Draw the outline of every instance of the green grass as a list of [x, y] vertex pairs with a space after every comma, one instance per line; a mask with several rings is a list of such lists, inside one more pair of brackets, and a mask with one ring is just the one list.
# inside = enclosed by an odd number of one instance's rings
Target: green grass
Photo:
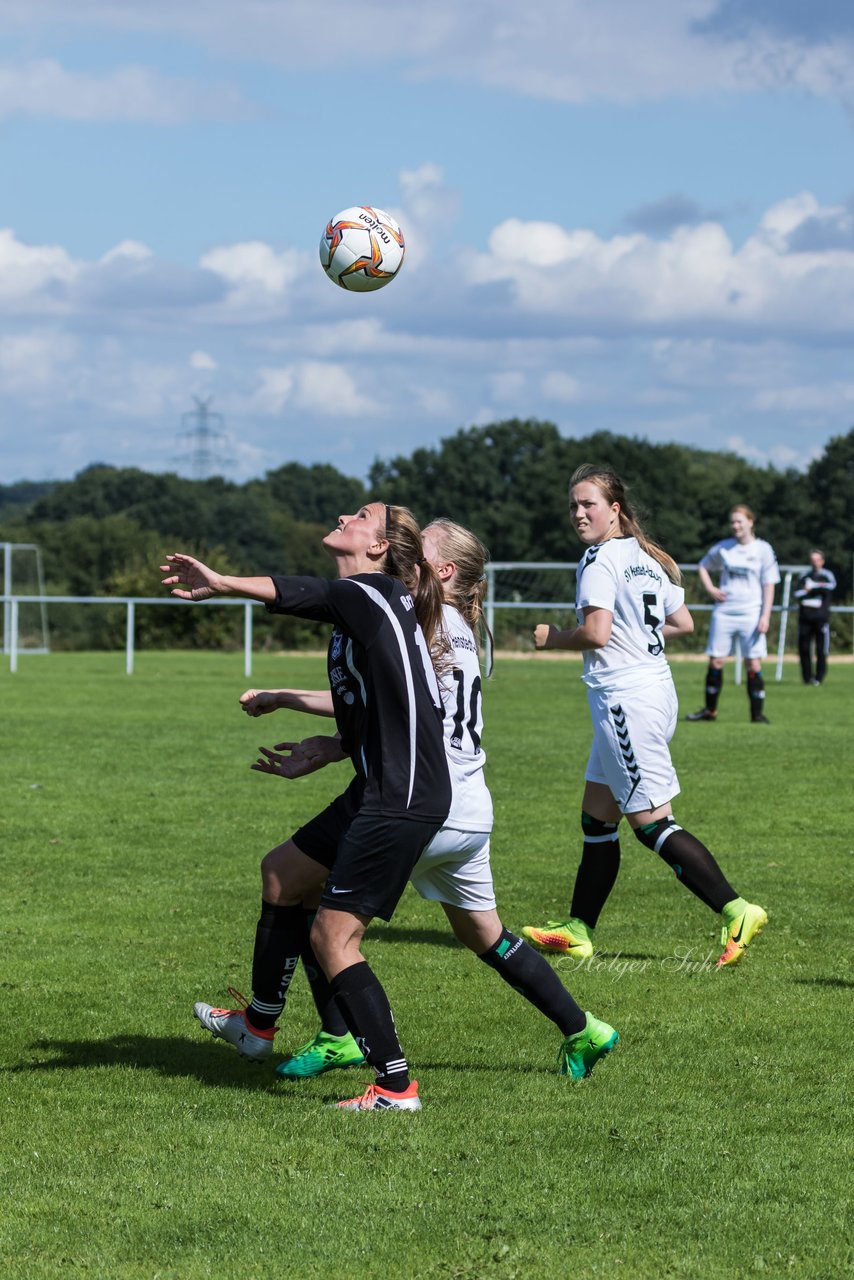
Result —
[[[746, 693], [727, 680], [717, 724], [680, 725], [673, 748], [684, 791], [676, 805], [678, 820], [710, 845], [739, 892], [768, 906], [772, 922], [740, 968], [716, 974], [717, 921], [670, 877], [663, 863], [624, 832], [622, 873], [598, 931], [596, 965], [558, 964], [578, 1000], [620, 1029], [621, 1046], [587, 1083], [573, 1087], [553, 1071], [560, 1035], [446, 934], [440, 913], [408, 890], [392, 924], [371, 931], [366, 951], [388, 990], [426, 1108], [417, 1116], [337, 1114], [323, 1103], [355, 1092], [368, 1077], [358, 1071], [281, 1085], [202, 1033], [190, 1015], [195, 998], [223, 1001], [228, 983], [245, 989], [259, 897], [258, 859], [343, 786], [347, 769], [288, 784], [249, 771], [256, 748], [318, 727], [297, 715], [252, 722], [236, 709], [243, 680], [240, 655], [141, 654], [129, 679], [120, 653], [22, 658], [18, 674], [0, 673], [4, 895], [0, 947], [4, 1018], [0, 1070], [3, 1131], [0, 1263], [4, 1277], [218, 1278], [358, 1274], [368, 1277], [608, 1277], [841, 1276], [847, 1272], [852, 1107], [843, 1087], [849, 1060], [843, 1032], [854, 984], [850, 955], [851, 772], [854, 666], [834, 665], [823, 689], [803, 689], [794, 667], [768, 689], [769, 727], [748, 725]], [[500, 908], [510, 928], [564, 914], [579, 849], [579, 797], [590, 732], [577, 663], [537, 658], [501, 661], [487, 691], [487, 753], [497, 815], [494, 861]], [[258, 656], [252, 684], [312, 686], [324, 678], [320, 659]], [[307, 1038], [315, 1028], [309, 993], [300, 976], [291, 991], [281, 1049]], [[703, 667], [674, 664], [684, 712], [700, 704]]]

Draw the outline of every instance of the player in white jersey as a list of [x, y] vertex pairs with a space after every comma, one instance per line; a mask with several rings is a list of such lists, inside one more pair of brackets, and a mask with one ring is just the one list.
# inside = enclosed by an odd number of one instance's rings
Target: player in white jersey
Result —
[[[764, 713], [765, 693], [760, 661], [767, 656], [767, 638], [776, 585], [780, 580], [776, 557], [769, 543], [754, 536], [754, 513], [746, 505], [736, 505], [730, 512], [729, 518], [733, 536], [716, 543], [700, 561], [699, 574], [702, 584], [714, 603], [706, 652], [709, 658], [705, 689], [705, 706], [686, 717], [690, 721], [714, 721], [717, 717], [717, 706], [722, 686], [724, 663], [738, 645], [746, 665], [750, 718], [752, 723], [769, 723]], [[711, 574], [719, 574], [719, 583], [715, 585]]]
[[639, 841], [662, 857], [681, 881], [706, 905], [723, 916], [721, 967], [739, 962], [748, 943], [768, 921], [764, 910], [738, 896], [705, 846], [675, 822], [671, 802], [680, 789], [668, 749], [678, 714], [676, 694], [664, 651], [668, 639], [692, 633], [693, 621], [684, 601], [679, 570], [672, 558], [646, 536], [628, 499], [623, 482], [612, 472], [591, 466], [578, 467], [570, 483], [570, 515], [577, 534], [587, 549], [577, 569], [576, 626], [566, 631], [545, 623], [535, 629], [536, 648], [582, 651], [594, 736], [586, 771], [582, 813], [583, 848], [568, 920], [523, 928], [522, 933], [546, 950], [586, 958], [593, 954], [593, 932], [621, 865], [618, 826], [623, 815]]
[[[615, 1046], [619, 1037], [610, 1025], [581, 1010], [550, 966], [528, 943], [505, 928], [497, 912], [489, 854], [494, 811], [484, 772], [481, 672], [476, 630], [483, 624], [486, 550], [474, 534], [449, 519], [436, 520], [422, 531], [424, 554], [437, 572], [444, 589], [444, 629], [451, 657], [438, 671], [444, 706], [444, 738], [452, 789], [451, 809], [444, 825], [418, 859], [409, 880], [423, 898], [440, 903], [457, 938], [556, 1025], [564, 1038], [557, 1055], [561, 1073], [576, 1079], [589, 1075], [597, 1061]], [[275, 1069], [284, 1078], [304, 1078], [352, 1063], [355, 1046], [309, 956], [303, 956], [321, 1021], [321, 1030]], [[303, 744], [280, 744], [292, 754], [281, 758], [283, 776], [297, 776], [291, 762], [302, 754]], [[308, 739], [305, 749], [312, 758], [326, 764], [320, 739]], [[329, 758], [338, 758], [333, 747]]]

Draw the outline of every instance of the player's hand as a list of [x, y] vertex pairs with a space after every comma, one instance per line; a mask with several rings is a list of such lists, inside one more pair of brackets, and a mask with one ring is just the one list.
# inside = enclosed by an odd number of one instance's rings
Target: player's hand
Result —
[[285, 742], [277, 744], [274, 750], [260, 747], [261, 758], [250, 767], [254, 770], [289, 779], [296, 779], [317, 771], [329, 764], [344, 758], [338, 738], [319, 735], [299, 742]]
[[218, 594], [221, 588], [221, 577], [201, 562], [189, 556], [179, 553], [166, 556], [167, 563], [160, 566], [160, 571], [171, 575], [162, 580], [163, 585], [174, 586], [170, 594], [178, 598], [195, 601], [205, 600]]
[[255, 717], [275, 711], [279, 706], [277, 695], [272, 691], [249, 689], [242, 694], [239, 701], [242, 708], [248, 715]]
[[714, 586], [709, 593], [713, 601], [717, 603], [723, 603], [727, 600], [727, 595], [726, 591]]
[[261, 757], [250, 767], [253, 770], [289, 779], [296, 779], [314, 772], [323, 767], [323, 762], [317, 762], [302, 751], [300, 743], [286, 743], [277, 744], [277, 750], [273, 751], [264, 747], [259, 748]]
[[538, 650], [544, 650], [554, 647], [554, 637], [559, 633], [559, 629], [552, 624], [538, 624], [534, 630], [533, 635], [534, 646]]
[[764, 616], [759, 619], [757, 626], [757, 633], [761, 635], [765, 634], [769, 631], [770, 623], [770, 619]]

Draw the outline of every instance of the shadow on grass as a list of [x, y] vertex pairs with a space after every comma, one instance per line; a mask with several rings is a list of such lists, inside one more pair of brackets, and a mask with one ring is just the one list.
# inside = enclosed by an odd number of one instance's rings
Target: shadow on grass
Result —
[[794, 983], [798, 985], [818, 986], [843, 989], [854, 989], [854, 981], [838, 978], [814, 977], [816, 978], [797, 978], [793, 979]]
[[225, 1047], [212, 1043], [195, 1043], [179, 1037], [148, 1037], [137, 1035], [120, 1035], [108, 1039], [75, 1041], [45, 1039], [34, 1042], [31, 1048], [40, 1054], [51, 1055], [49, 1059], [22, 1063], [0, 1069], [1, 1074], [115, 1067], [153, 1070], [164, 1076], [197, 1079], [202, 1083], [220, 1087], [267, 1092], [277, 1091], [277, 1079], [263, 1066], [224, 1052]]
[[[206, 1085], [275, 1094], [281, 1097], [296, 1097], [305, 1081], [284, 1079], [271, 1072], [271, 1064], [253, 1063], [227, 1051], [227, 1047], [210, 1043], [195, 1044], [179, 1037], [147, 1037], [136, 1035], [123, 1035], [95, 1041], [39, 1040], [30, 1045], [33, 1052], [55, 1055], [46, 1060], [20, 1063], [0, 1069], [0, 1076], [5, 1075], [113, 1067], [155, 1071], [165, 1077], [193, 1078]], [[479, 1072], [509, 1074], [554, 1074], [554, 1069], [522, 1063], [418, 1061], [412, 1069], [416, 1075], [421, 1071]], [[367, 1066], [360, 1070], [335, 1071], [333, 1078], [347, 1092], [352, 1082], [352, 1093], [363, 1092], [371, 1073]]]

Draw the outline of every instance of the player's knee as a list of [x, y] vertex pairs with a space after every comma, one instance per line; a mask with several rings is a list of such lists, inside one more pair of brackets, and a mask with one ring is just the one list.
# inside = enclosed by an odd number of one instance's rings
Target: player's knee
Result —
[[661, 855], [662, 849], [669, 836], [681, 829], [671, 814], [660, 819], [640, 826], [634, 829], [635, 836], [644, 846]]
[[581, 825], [585, 843], [607, 843], [618, 840], [618, 822], [607, 822], [594, 817], [582, 808], [581, 815]]

